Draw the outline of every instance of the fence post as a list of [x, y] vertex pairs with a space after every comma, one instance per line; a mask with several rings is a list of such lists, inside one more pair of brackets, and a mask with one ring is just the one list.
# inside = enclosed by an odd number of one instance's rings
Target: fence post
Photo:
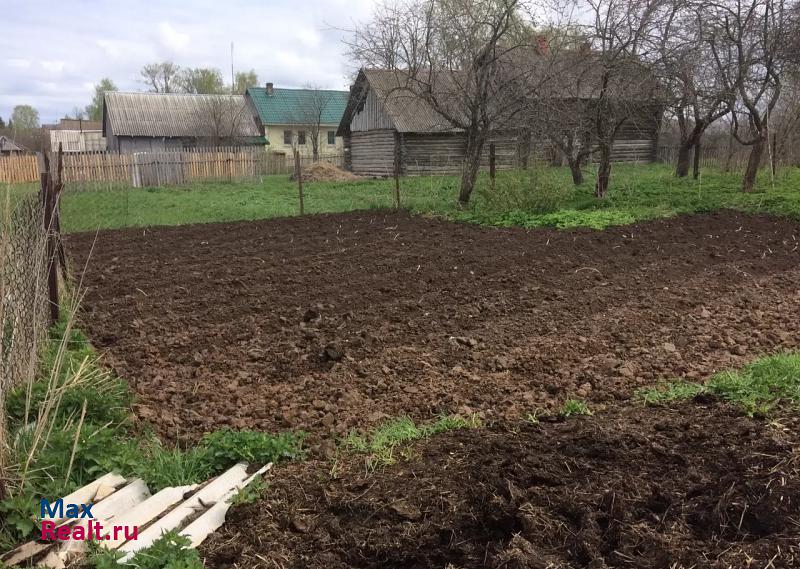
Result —
[[394, 165], [395, 196], [395, 206], [398, 210], [401, 206], [400, 193], [400, 183], [401, 161], [401, 145], [398, 137], [395, 140]]
[[496, 149], [494, 143], [490, 143], [489, 150], [489, 165], [490, 187], [493, 192], [495, 189], [496, 167]]
[[302, 175], [302, 170], [299, 150], [295, 148], [294, 151], [295, 169], [295, 173], [297, 180], [299, 193], [300, 215], [304, 215], [304, 197]]
[[50, 171], [50, 161], [47, 153], [43, 153], [42, 165], [40, 163], [40, 177], [43, 211], [44, 228], [46, 235], [47, 275], [48, 291], [48, 300], [51, 324], [55, 324], [59, 319], [58, 288], [58, 282], [56, 268], [56, 251], [53, 226], [53, 186]]

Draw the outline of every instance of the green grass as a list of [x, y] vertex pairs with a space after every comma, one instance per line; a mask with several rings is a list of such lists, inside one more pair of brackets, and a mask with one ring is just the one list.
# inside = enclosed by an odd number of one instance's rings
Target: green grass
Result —
[[570, 398], [566, 400], [559, 411], [559, 415], [565, 418], [568, 418], [572, 416], [589, 416], [593, 414], [586, 403], [584, 401]]
[[637, 396], [647, 404], [656, 405], [689, 399], [702, 394], [712, 395], [741, 407], [749, 415], [767, 415], [775, 406], [786, 405], [796, 408], [800, 403], [800, 352], [775, 355], [759, 359], [739, 370], [724, 371], [714, 375], [704, 384], [689, 382], [671, 382], [659, 387], [638, 391]]
[[[610, 195], [600, 201], [592, 196], [592, 174], [588, 173], [586, 183], [577, 188], [573, 186], [567, 169], [540, 166], [524, 171], [499, 172], [495, 191], [488, 190], [488, 177], [482, 173], [469, 208], [463, 211], [457, 207], [458, 177], [450, 176], [403, 178], [401, 192], [403, 206], [416, 212], [489, 225], [533, 227], [589, 227], [600, 228], [659, 217], [727, 208], [800, 217], [800, 169], [785, 169], [773, 180], [766, 170], [759, 177], [759, 192], [744, 195], [740, 190], [741, 173], [705, 169], [700, 180], [675, 178], [670, 166], [653, 165], [614, 165]], [[186, 187], [70, 192], [62, 197], [62, 223], [66, 232], [101, 229], [246, 220], [298, 215], [297, 186], [285, 176], [268, 176], [261, 182], [205, 182]], [[356, 182], [306, 183], [305, 188], [306, 212], [310, 214], [393, 207], [394, 180], [363, 180]]]
[[398, 454], [402, 457], [407, 456], [407, 445], [416, 440], [427, 438], [436, 434], [452, 430], [471, 428], [479, 426], [479, 421], [474, 417], [468, 419], [455, 415], [446, 415], [427, 425], [417, 425], [411, 418], [403, 417], [387, 421], [369, 434], [350, 433], [342, 440], [341, 445], [345, 450], [367, 455], [366, 462], [369, 471], [396, 463]]

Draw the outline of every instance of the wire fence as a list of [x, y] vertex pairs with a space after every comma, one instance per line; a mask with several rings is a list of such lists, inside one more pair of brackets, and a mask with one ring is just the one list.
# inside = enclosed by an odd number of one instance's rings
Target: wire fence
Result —
[[6, 479], [7, 455], [5, 399], [10, 389], [32, 382], [38, 370], [41, 343], [46, 339], [48, 323], [48, 302], [46, 276], [46, 251], [47, 233], [44, 226], [44, 210], [38, 195], [30, 195], [19, 200], [13, 207], [6, 207], [1, 216], [0, 232], [0, 498], [4, 492], [4, 483]]
[[[752, 147], [742, 145], [734, 141], [721, 140], [708, 144], [701, 144], [700, 161], [700, 166], [704, 168], [716, 168], [726, 171], [740, 170], [744, 169], [748, 161]], [[776, 153], [772, 147], [768, 147], [762, 157], [761, 167], [773, 165], [775, 169], [791, 167], [800, 167], [800, 147], [792, 147], [782, 148]], [[657, 152], [658, 161], [675, 166], [678, 160], [679, 145], [660, 145]], [[690, 164], [694, 157], [693, 149], [690, 154]]]

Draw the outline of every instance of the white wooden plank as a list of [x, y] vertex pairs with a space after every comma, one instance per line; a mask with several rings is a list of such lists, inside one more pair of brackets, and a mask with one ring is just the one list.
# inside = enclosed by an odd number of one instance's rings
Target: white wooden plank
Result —
[[227, 512], [231, 505], [230, 500], [242, 489], [251, 483], [252, 481], [261, 476], [272, 467], [272, 463], [268, 464], [233, 488], [205, 513], [195, 520], [185, 528], [180, 533], [190, 539], [191, 543], [190, 547], [195, 548], [201, 544], [208, 536], [224, 524]]
[[[94, 502], [99, 496], [106, 497], [123, 484], [127, 482], [126, 478], [114, 473], [108, 473], [89, 484], [62, 498], [65, 504], [84, 504]], [[60, 518], [56, 519], [46, 518], [58, 524], [67, 521], [67, 518]], [[109, 488], [112, 492], [108, 493]]]
[[[158, 517], [164, 512], [183, 500], [186, 493], [195, 490], [198, 484], [184, 486], [165, 488], [127, 512], [123, 513], [115, 518], [114, 525], [133, 527], [142, 527]], [[124, 536], [116, 540], [112, 538], [101, 542], [103, 546], [109, 549], [116, 549], [125, 542]]]
[[239, 463], [221, 475], [217, 478], [141, 533], [137, 540], [127, 542], [118, 549], [126, 554], [121, 559], [122, 563], [128, 560], [138, 551], [149, 547], [167, 531], [179, 529], [186, 519], [199, 510], [206, 509], [208, 505], [216, 502], [238, 484], [248, 477], [246, 463]]
[[[93, 507], [92, 512], [94, 518], [77, 520], [73, 527], [79, 527], [88, 528], [90, 522], [97, 522], [110, 531], [109, 524], [118, 525], [116, 518], [119, 514], [130, 510], [150, 497], [150, 491], [144, 482], [140, 479], [136, 479]], [[58, 549], [58, 555], [65, 564], [83, 555], [86, 549], [86, 542], [71, 540], [62, 543]]]

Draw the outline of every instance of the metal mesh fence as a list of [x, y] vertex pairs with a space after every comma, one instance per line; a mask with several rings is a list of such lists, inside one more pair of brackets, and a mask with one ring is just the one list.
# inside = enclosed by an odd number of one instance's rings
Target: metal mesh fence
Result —
[[32, 380], [37, 372], [40, 343], [45, 339], [48, 323], [46, 273], [46, 234], [43, 223], [43, 209], [37, 195], [30, 195], [21, 199], [12, 207], [0, 214], [0, 325], [0, 479], [3, 475], [3, 459], [6, 440], [5, 399], [10, 389]]

